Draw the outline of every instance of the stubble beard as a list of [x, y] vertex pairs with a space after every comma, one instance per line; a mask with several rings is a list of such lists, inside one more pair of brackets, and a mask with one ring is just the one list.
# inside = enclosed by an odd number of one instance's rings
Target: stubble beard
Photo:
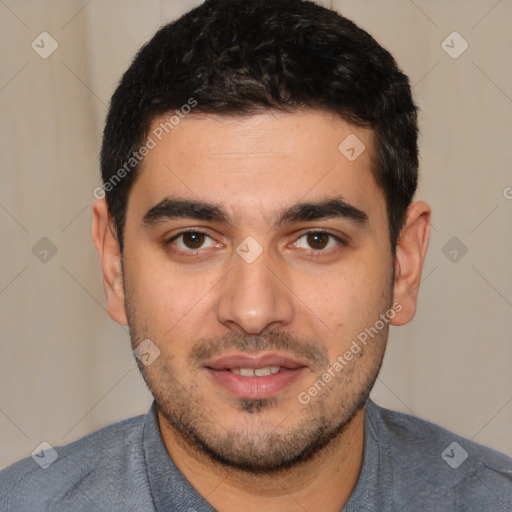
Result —
[[[364, 406], [380, 371], [387, 341], [388, 327], [372, 340], [372, 347], [365, 347], [363, 352], [313, 399], [307, 405], [301, 405], [295, 423], [286, 429], [265, 422], [265, 413], [278, 410], [280, 403], [279, 398], [272, 398], [255, 400], [238, 399], [235, 414], [244, 414], [255, 420], [250, 428], [225, 428], [202, 401], [198, 385], [194, 379], [198, 370], [189, 374], [187, 382], [179, 382], [174, 376], [178, 374], [171, 366], [172, 357], [166, 360], [161, 356], [147, 368], [137, 360], [140, 372], [153, 396], [166, 428], [173, 433], [173, 438], [198, 459], [253, 474], [273, 474], [301, 465], [317, 456], [343, 434], [357, 414]], [[125, 294], [130, 335], [133, 348], [146, 337], [147, 331], [137, 319], [128, 294]], [[288, 335], [278, 332], [276, 339], [271, 332], [266, 338], [258, 337], [257, 349], [270, 348], [274, 349], [295, 346], [295, 341]], [[251, 337], [231, 335], [229, 344], [243, 350], [253, 342]], [[358, 387], [347, 394], [347, 384], [354, 383]], [[315, 381], [325, 369], [325, 365], [315, 377]], [[388, 297], [388, 308], [392, 298]], [[224, 345], [220, 339], [218, 345]]]
[[[347, 381], [365, 382], [363, 386], [351, 396], [344, 396], [344, 381], [337, 386], [332, 382], [306, 405], [300, 405], [296, 420], [286, 429], [265, 422], [265, 414], [279, 409], [280, 401], [276, 398], [252, 400], [239, 398], [234, 414], [244, 414], [255, 420], [250, 428], [226, 428], [221, 423], [221, 419], [216, 419], [202, 402], [194, 378], [188, 386], [172, 377], [175, 373], [168, 362], [153, 363], [149, 368], [138, 361], [140, 371], [155, 400], [166, 427], [172, 431], [174, 437], [197, 458], [204, 460], [205, 456], [212, 462], [253, 474], [268, 474], [286, 470], [306, 462], [319, 454], [337, 438], [343, 434], [356, 415], [364, 406], [380, 370], [383, 357], [379, 357], [377, 362], [363, 378], [357, 374], [355, 367], [344, 369]], [[374, 340], [374, 343], [385, 343], [385, 340]], [[142, 339], [138, 335], [132, 339]], [[281, 421], [286, 423], [287, 416]]]

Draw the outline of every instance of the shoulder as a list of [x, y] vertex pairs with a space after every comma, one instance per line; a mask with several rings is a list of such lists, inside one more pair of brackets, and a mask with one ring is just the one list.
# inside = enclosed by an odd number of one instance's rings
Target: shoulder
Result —
[[512, 503], [512, 459], [506, 455], [471, 441], [435, 424], [411, 415], [385, 409], [369, 401], [368, 406], [368, 425], [379, 446], [379, 452], [386, 451], [386, 457], [390, 460], [396, 474], [400, 476], [402, 482], [396, 482], [397, 486], [410, 485], [412, 481], [419, 482], [419, 485], [433, 500], [437, 494], [439, 500], [451, 500], [458, 511], [468, 505], [473, 507], [480, 505], [487, 510], [509, 510]]
[[0, 509], [10, 511], [44, 509], [74, 510], [78, 511], [107, 508], [109, 510], [132, 510], [118, 505], [129, 503], [140, 506], [139, 510], [145, 510], [144, 502], [148, 494], [142, 445], [142, 438], [145, 416], [141, 415], [108, 426], [94, 432], [70, 444], [41, 451], [39, 461], [34, 460], [40, 454], [35, 454], [34, 458], [28, 457], [0, 471]]

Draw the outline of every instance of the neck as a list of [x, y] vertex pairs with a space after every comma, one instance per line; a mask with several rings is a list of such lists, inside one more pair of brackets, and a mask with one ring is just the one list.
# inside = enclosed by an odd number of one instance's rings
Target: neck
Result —
[[339, 512], [349, 499], [356, 485], [362, 467], [364, 443], [364, 406], [352, 418], [346, 428], [334, 440], [311, 459], [289, 469], [269, 474], [252, 474], [214, 462], [208, 456], [193, 449], [168, 423], [158, 411], [161, 434], [167, 450], [178, 468], [196, 490], [215, 508], [224, 512], [237, 512], [241, 510], [252, 512], [263, 510], [270, 512], [285, 510], [289, 511], [320, 510], [327, 512]]

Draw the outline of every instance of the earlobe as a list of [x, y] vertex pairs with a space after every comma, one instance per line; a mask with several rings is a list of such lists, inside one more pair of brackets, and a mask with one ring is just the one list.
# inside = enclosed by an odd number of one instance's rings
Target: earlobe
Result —
[[93, 220], [91, 229], [91, 233], [94, 244], [100, 256], [103, 276], [103, 282], [107, 303], [107, 311], [110, 317], [115, 321], [123, 325], [127, 325], [127, 321], [124, 300], [123, 274], [121, 260], [122, 256], [116, 234], [109, 215], [107, 205], [105, 199], [99, 199], [94, 203], [93, 210]]
[[431, 209], [427, 203], [420, 201], [409, 206], [405, 225], [401, 233], [396, 247], [394, 292], [393, 301], [401, 305], [402, 309], [390, 323], [396, 326], [407, 324], [413, 318], [416, 311], [417, 298], [421, 277], [422, 270], [428, 247], [430, 235], [430, 223]]

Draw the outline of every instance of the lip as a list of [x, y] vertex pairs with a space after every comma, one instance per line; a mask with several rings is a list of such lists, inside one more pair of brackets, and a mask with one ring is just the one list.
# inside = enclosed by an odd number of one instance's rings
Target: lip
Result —
[[[283, 355], [272, 353], [267, 353], [253, 356], [242, 354], [227, 355], [205, 363], [204, 368], [212, 379], [221, 387], [229, 393], [239, 398], [248, 399], [261, 399], [273, 397], [289, 386], [308, 370], [308, 366], [304, 363], [295, 359]], [[260, 377], [245, 377], [232, 373], [229, 369], [244, 368], [256, 369], [264, 367], [278, 367], [282, 369], [277, 373]]]
[[235, 368], [249, 368], [253, 369], [271, 366], [277, 366], [289, 369], [295, 369], [308, 366], [306, 364], [298, 360], [280, 354], [272, 353], [263, 353], [265, 354], [256, 355], [251, 357], [249, 354], [234, 354], [225, 356], [206, 362], [203, 366], [216, 370], [223, 370]]

